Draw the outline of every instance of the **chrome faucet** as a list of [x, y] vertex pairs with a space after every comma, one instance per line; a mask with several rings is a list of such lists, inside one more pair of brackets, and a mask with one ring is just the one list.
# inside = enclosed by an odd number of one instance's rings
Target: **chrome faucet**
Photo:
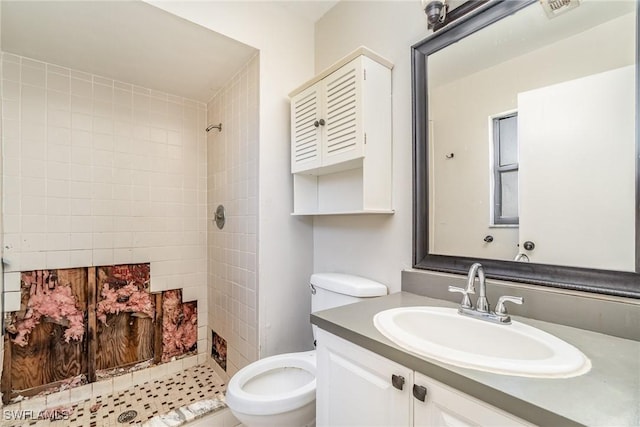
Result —
[[471, 267], [468, 274], [467, 281], [467, 292], [475, 293], [475, 280], [477, 275], [479, 287], [479, 295], [476, 304], [476, 310], [484, 313], [488, 312], [490, 307], [488, 301], [486, 297], [486, 285], [484, 269], [480, 263], [474, 263]]
[[[464, 297], [458, 310], [460, 314], [498, 323], [505, 324], [511, 323], [511, 319], [506, 310], [504, 302], [512, 302], [518, 304], [523, 304], [523, 298], [511, 296], [503, 296], [499, 298], [494, 312], [491, 312], [489, 303], [486, 294], [486, 280], [484, 270], [480, 263], [475, 263], [470, 266], [467, 278], [467, 285], [464, 289], [459, 287], [449, 286], [449, 292], [461, 293]], [[476, 302], [476, 306], [474, 309], [468, 294], [476, 294], [475, 282], [477, 277], [478, 281], [478, 298]]]

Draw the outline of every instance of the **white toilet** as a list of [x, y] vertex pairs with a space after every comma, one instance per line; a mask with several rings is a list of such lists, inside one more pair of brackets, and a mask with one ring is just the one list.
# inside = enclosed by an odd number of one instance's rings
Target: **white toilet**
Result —
[[[239, 370], [231, 379], [227, 387], [226, 403], [236, 418], [244, 425], [248, 427], [277, 426], [282, 427], [308, 427], [315, 426], [316, 367], [316, 351], [282, 354], [261, 359]], [[356, 302], [365, 298], [387, 295], [387, 287], [375, 281], [357, 276], [335, 273], [312, 274], [310, 281], [312, 294], [311, 305], [312, 312], [318, 311]]]

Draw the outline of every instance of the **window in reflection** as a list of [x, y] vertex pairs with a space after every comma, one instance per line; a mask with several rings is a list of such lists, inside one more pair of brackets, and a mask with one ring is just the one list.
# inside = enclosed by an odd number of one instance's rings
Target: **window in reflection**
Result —
[[518, 214], [518, 146], [517, 123], [517, 113], [511, 113], [492, 118], [493, 160], [492, 166], [494, 183], [492, 196], [493, 204], [493, 211], [492, 215], [493, 225], [517, 225], [519, 221]]

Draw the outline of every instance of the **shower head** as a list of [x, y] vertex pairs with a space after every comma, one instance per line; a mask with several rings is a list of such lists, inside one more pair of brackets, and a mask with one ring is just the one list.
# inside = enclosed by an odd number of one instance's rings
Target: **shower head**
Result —
[[222, 129], [222, 123], [220, 123], [217, 125], [210, 124], [206, 129], [206, 132], [208, 132], [215, 128], [216, 130], [217, 128], [220, 133]]

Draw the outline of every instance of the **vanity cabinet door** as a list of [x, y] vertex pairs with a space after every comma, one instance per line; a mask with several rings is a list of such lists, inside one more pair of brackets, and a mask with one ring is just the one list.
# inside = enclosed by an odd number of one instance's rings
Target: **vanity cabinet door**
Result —
[[406, 427], [412, 424], [412, 399], [411, 395], [413, 372], [407, 368], [319, 329], [317, 336], [317, 403], [316, 422], [318, 427], [329, 426], [401, 426]]
[[416, 371], [414, 378], [415, 384], [426, 388], [427, 392], [425, 402], [414, 399], [414, 427], [452, 427], [499, 426], [503, 427], [514, 426], [532, 426], [532, 425], [499, 409], [436, 381]]

